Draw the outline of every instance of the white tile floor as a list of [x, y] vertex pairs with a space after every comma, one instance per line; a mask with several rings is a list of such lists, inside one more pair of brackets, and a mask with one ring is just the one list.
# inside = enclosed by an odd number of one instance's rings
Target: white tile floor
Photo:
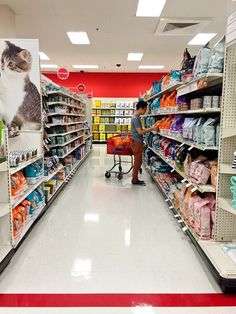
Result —
[[[147, 187], [133, 187], [130, 183], [130, 176], [125, 177], [121, 182], [114, 178], [105, 179], [104, 174], [112, 162], [112, 156], [106, 157], [104, 146], [94, 146], [94, 151], [69, 184], [53, 204], [49, 210], [36, 226], [20, 248], [10, 264], [0, 277], [0, 293], [211, 293], [221, 291], [191, 243], [178, 227], [161, 195], [155, 185], [145, 172], [143, 176], [147, 182]], [[145, 314], [162, 313], [187, 313], [187, 309], [156, 309], [150, 308], [143, 311], [139, 309], [97, 309], [91, 309], [48, 309], [47, 313], [66, 313], [70, 314], [79, 313], [121, 313]], [[4, 309], [1, 313], [45, 313], [44, 309]], [[215, 313], [228, 314], [235, 313], [235, 309], [205, 309], [203, 313]], [[200, 309], [195, 309], [191, 313], [201, 314]]]

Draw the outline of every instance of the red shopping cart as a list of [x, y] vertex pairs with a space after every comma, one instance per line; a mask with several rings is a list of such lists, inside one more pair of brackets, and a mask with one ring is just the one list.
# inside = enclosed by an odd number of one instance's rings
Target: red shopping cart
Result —
[[[114, 161], [112, 168], [106, 171], [105, 176], [106, 178], [110, 178], [111, 174], [115, 174], [116, 177], [120, 180], [122, 179], [124, 175], [129, 174], [133, 167], [133, 154], [131, 146], [131, 143], [132, 139], [130, 134], [120, 134], [115, 136], [108, 139], [107, 142], [107, 154], [113, 155]], [[123, 163], [130, 164], [130, 168], [126, 171], [124, 173], [122, 166]], [[129, 161], [122, 159], [122, 156], [130, 156], [130, 161]], [[118, 170], [115, 170], [116, 167], [118, 167]], [[142, 171], [140, 168], [140, 172]]]

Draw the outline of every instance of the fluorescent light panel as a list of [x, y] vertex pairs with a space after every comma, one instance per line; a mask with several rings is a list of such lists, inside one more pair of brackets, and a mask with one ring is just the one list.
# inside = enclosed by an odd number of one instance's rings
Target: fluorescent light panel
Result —
[[73, 68], [78, 69], [98, 69], [98, 65], [73, 65]]
[[82, 44], [80, 45], [90, 44], [90, 42], [88, 36], [86, 32], [67, 32], [67, 34], [72, 44]]
[[140, 64], [139, 69], [162, 69], [166, 66], [162, 65], [141, 65]]
[[137, 6], [136, 16], [141, 17], [159, 17], [161, 14], [166, 2], [166, 0], [139, 0], [138, 7]]
[[39, 52], [40, 60], [50, 60], [50, 58], [43, 52]]
[[200, 33], [196, 35], [188, 44], [189, 45], [204, 45], [206, 44], [213, 38], [218, 34], [216, 33]]
[[143, 56], [143, 53], [128, 53], [128, 57], [127, 60], [130, 61], [141, 61]]
[[41, 68], [55, 69], [59, 67], [58, 65], [54, 64], [41, 64]]

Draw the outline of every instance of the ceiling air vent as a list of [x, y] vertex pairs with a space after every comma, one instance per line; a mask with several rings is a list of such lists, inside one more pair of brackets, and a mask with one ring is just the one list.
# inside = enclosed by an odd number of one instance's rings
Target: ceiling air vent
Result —
[[155, 35], [159, 35], [166, 36], [170, 35], [181, 36], [192, 35], [203, 31], [206, 26], [211, 22], [211, 18], [201, 18], [191, 19], [177, 18], [179, 19], [173, 18], [161, 18], [158, 23], [155, 33]]
[[181, 29], [186, 28], [192, 26], [198, 25], [200, 23], [167, 23], [164, 29], [163, 28], [163, 32], [167, 32], [172, 31], [177, 29]]

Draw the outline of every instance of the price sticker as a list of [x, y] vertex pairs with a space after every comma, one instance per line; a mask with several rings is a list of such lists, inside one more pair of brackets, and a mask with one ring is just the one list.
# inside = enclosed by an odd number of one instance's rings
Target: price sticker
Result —
[[183, 142], [180, 146], [180, 147], [184, 146], [184, 144]]
[[192, 184], [190, 181], [186, 186], [186, 187], [190, 187]]
[[182, 184], [183, 183], [187, 181], [186, 177], [185, 179], [181, 180]]
[[175, 207], [171, 206], [170, 205], [169, 209], [173, 209]]
[[169, 202], [171, 200], [167, 199], [166, 198], [165, 202]]
[[174, 169], [172, 169], [171, 172], [172, 173], [176, 170]]
[[198, 190], [197, 186], [196, 188], [195, 186], [191, 191], [192, 193]]
[[185, 222], [181, 219], [179, 220], [178, 221], [179, 224]]
[[175, 218], [180, 217], [182, 217], [178, 214], [174, 215]]
[[186, 226], [181, 229], [185, 232], [189, 229], [188, 226]]
[[190, 151], [194, 148], [193, 147], [194, 146], [189, 147], [188, 151]]

